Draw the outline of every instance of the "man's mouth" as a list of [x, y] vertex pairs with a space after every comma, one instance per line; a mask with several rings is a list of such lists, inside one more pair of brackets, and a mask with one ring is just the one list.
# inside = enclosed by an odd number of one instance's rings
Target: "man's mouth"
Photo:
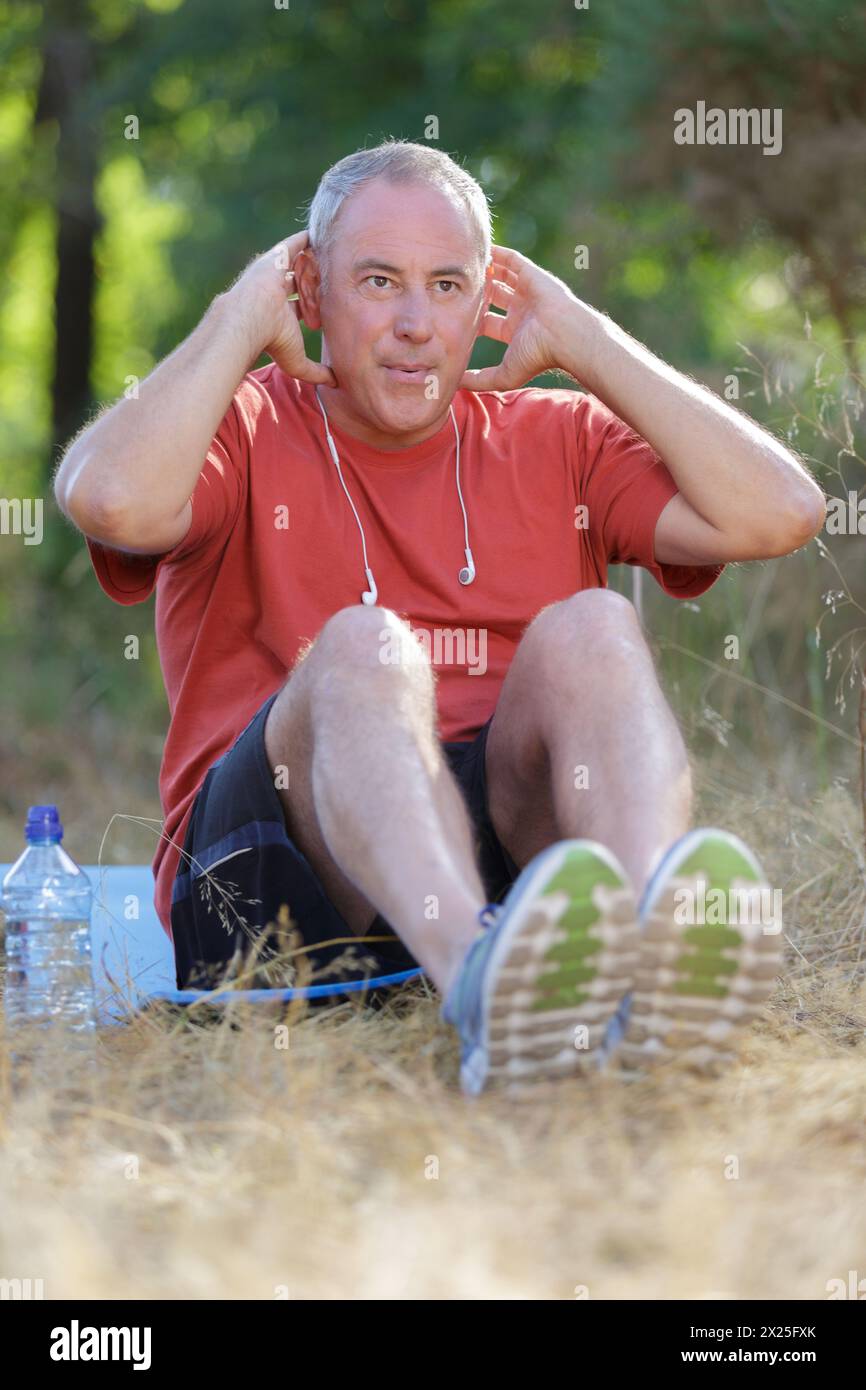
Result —
[[417, 383], [424, 380], [431, 368], [425, 364], [394, 363], [396, 364], [381, 364], [393, 380]]

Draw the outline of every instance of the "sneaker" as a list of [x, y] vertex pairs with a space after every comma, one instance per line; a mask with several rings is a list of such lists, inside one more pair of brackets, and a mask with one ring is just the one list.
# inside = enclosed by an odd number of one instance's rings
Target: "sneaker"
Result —
[[748, 847], [735, 836], [719, 829], [705, 828], [688, 832], [669, 849], [646, 886], [639, 908], [641, 939], [634, 993], [623, 1001], [606, 1040], [627, 1069], [641, 1070], [675, 1058], [700, 1071], [714, 1071], [733, 1060], [742, 1033], [760, 1015], [783, 965], [782, 922], [772, 913], [773, 898], [760, 865]]
[[462, 1042], [461, 1083], [464, 1091], [475, 1096], [493, 1080], [522, 1081], [580, 1073], [603, 1062], [605, 1035], [624, 993], [632, 987], [639, 946], [636, 903], [631, 885], [616, 858], [600, 844], [585, 840], [566, 840], [546, 848], [522, 870], [501, 906], [494, 908], [489, 926], [474, 940], [442, 1007], [442, 1018], [457, 1028]]

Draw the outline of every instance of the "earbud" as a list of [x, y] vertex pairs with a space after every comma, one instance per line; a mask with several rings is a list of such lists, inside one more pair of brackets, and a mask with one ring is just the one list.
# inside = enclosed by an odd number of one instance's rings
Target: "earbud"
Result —
[[371, 569], [367, 567], [365, 572], [369, 586], [369, 590], [361, 594], [361, 599], [362, 603], [369, 606], [375, 604], [378, 598], [378, 592], [375, 580]]
[[472, 583], [476, 576], [476, 571], [474, 561], [471, 550], [467, 547], [464, 553], [467, 561], [467, 566], [460, 570], [458, 577], [461, 584], [466, 585]]

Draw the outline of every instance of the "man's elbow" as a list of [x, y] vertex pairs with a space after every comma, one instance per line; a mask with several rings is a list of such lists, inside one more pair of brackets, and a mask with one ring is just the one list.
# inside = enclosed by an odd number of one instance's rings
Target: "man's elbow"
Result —
[[823, 528], [826, 517], [827, 504], [823, 493], [814, 483], [798, 497], [779, 509], [780, 514], [774, 520], [772, 544], [772, 552], [763, 558], [780, 557], [794, 552], [809, 543]]
[[827, 501], [823, 492], [816, 484], [812, 484], [807, 492], [795, 508], [791, 524], [794, 542], [792, 549], [797, 549], [806, 544], [818, 535], [825, 523], [827, 510]]
[[75, 474], [60, 467], [54, 481], [54, 494], [58, 507], [82, 534], [100, 543], [111, 545], [128, 532], [128, 523], [125, 516], [126, 508], [100, 488], [94, 495], [92, 490], [86, 487], [79, 468]]

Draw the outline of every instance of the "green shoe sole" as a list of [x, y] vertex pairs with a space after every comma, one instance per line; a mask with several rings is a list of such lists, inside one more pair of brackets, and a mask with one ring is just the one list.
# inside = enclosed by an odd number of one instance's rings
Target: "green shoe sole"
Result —
[[633, 985], [640, 944], [634, 893], [614, 855], [592, 841], [574, 840], [552, 845], [527, 866], [504, 903], [501, 935], [494, 945], [486, 975], [486, 996], [483, 1000], [484, 1084], [488, 1081], [527, 1081], [579, 1073], [601, 1064], [605, 1032], [624, 995]]
[[714, 1072], [733, 1061], [743, 1032], [760, 1016], [782, 969], [784, 949], [779, 895], [771, 890], [754, 855], [739, 839], [722, 830], [702, 829], [685, 836], [657, 872], [643, 908], [639, 956], [628, 1023], [617, 1055], [626, 1069], [640, 1070], [676, 1060], [700, 1071]]

